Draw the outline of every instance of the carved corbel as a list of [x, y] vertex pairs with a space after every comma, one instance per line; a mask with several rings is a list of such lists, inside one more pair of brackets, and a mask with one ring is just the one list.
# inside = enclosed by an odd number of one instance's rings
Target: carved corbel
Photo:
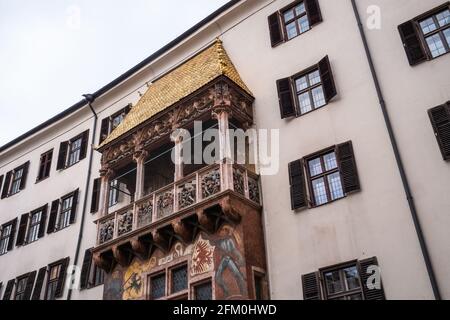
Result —
[[222, 200], [221, 199], [220, 205], [224, 214], [227, 219], [237, 224], [241, 221], [242, 217], [238, 210], [233, 206], [233, 202], [230, 197], [227, 197]]
[[130, 253], [123, 249], [118, 246], [113, 246], [112, 249], [113, 254], [114, 258], [117, 262], [117, 263], [123, 267], [127, 267], [130, 264], [131, 260]]
[[108, 273], [112, 271], [114, 267], [114, 263], [113, 263], [112, 259], [108, 259], [104, 257], [103, 257], [101, 253], [94, 253], [93, 256], [93, 260], [95, 265], [101, 269]]
[[146, 260], [148, 258], [149, 254], [149, 250], [148, 246], [137, 238], [130, 240], [132, 251], [133, 249], [133, 253], [142, 260]]
[[198, 221], [202, 228], [208, 232], [209, 233], [213, 233], [214, 231], [214, 222], [212, 218], [207, 215], [204, 209], [201, 209], [196, 212], [198, 219]]
[[162, 251], [162, 252], [167, 253], [169, 249], [169, 242], [167, 238], [158, 230], [154, 230], [153, 232], [152, 230], [152, 236], [154, 245]]
[[181, 219], [178, 219], [174, 221], [173, 220], [172, 225], [173, 229], [176, 234], [181, 237], [182, 240], [187, 244], [192, 241], [192, 237], [193, 237], [192, 233], [192, 229], [187, 226]]

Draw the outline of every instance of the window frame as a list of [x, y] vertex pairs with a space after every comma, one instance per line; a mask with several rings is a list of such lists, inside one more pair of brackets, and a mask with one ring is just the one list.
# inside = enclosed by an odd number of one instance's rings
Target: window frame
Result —
[[109, 208], [110, 208], [118, 204], [119, 203], [120, 185], [120, 181], [117, 179], [113, 179], [115, 180], [111, 180], [109, 184], [109, 193], [108, 204]]
[[[8, 187], [8, 197], [18, 194], [21, 191], [20, 186], [22, 182], [22, 180], [24, 176], [25, 169], [24, 165], [21, 166], [16, 168], [11, 171], [11, 179], [10, 183]], [[13, 187], [16, 182], [17, 184], [17, 189], [14, 193], [13, 191]], [[17, 172], [21, 172], [21, 174], [19, 178], [16, 178], [15, 176]]]
[[[67, 152], [65, 163], [66, 163], [65, 168], [66, 169], [71, 167], [75, 165], [81, 161], [81, 153], [83, 146], [83, 134], [81, 134], [73, 138], [68, 141]], [[78, 157], [77, 156], [77, 160], [72, 163], [70, 163], [71, 155], [75, 153], [77, 153]], [[79, 146], [74, 150], [72, 150], [72, 146], [78, 141], [80, 141]]]
[[[326, 107], [329, 103], [326, 98], [324, 88], [322, 76], [320, 72], [318, 63], [290, 77], [290, 81], [293, 94], [294, 92], [294, 103], [296, 110], [296, 118], [304, 116], [308, 114]], [[301, 108], [299, 100], [300, 95], [305, 93], [308, 92], [312, 109], [304, 113], [301, 112]], [[314, 98], [312, 92], [312, 91], [318, 87], [322, 87], [322, 90], [324, 98], [324, 103], [322, 106], [318, 107], [315, 106]], [[297, 88], [296, 81], [303, 77], [306, 77], [308, 85], [308, 88], [298, 91]], [[319, 73], [320, 81], [318, 84], [310, 85], [309, 75], [317, 71]]]
[[[30, 212], [28, 220], [28, 224], [24, 244], [27, 245], [35, 242], [40, 239], [39, 238], [39, 231], [41, 226], [42, 220], [43, 215], [46, 208], [45, 206]], [[31, 241], [30, 240], [30, 232], [32, 228], [36, 227], [35, 238], [37, 238]], [[41, 214], [40, 215], [38, 222], [33, 222], [33, 216], [37, 214]]]
[[[361, 300], [365, 300], [363, 288], [363, 284], [361, 282], [361, 278], [360, 271], [358, 267], [358, 263], [357, 259], [352, 261], [343, 263], [328, 267], [319, 269], [320, 279], [320, 284], [323, 297], [323, 300], [335, 300], [339, 298], [346, 297], [357, 294], [361, 294]], [[353, 267], [357, 269], [358, 275], [359, 288], [355, 289], [348, 290], [344, 290], [340, 293], [330, 294], [328, 293], [328, 289], [327, 282], [325, 278], [325, 274], [330, 272], [334, 272], [338, 271], [340, 274], [340, 276], [344, 275], [344, 279], [345, 278], [344, 269]], [[346, 286], [346, 280], [340, 278], [341, 282]]]
[[[50, 177], [52, 161], [53, 159], [53, 153], [54, 149], [52, 149], [48, 151], [41, 154], [39, 167], [37, 179], [36, 177], [36, 183], [38, 183], [47, 179]], [[42, 177], [41, 174], [41, 169], [43, 172]], [[48, 166], [48, 173], [47, 170], [47, 164]]]
[[[74, 205], [75, 196], [74, 193], [70, 193], [70, 194], [63, 196], [60, 200], [59, 199], [60, 203], [58, 210], [57, 221], [55, 231], [59, 231], [69, 227], [71, 225], [70, 220], [72, 209]], [[68, 222], [64, 227], [61, 227], [61, 223], [63, 219], [63, 214], [67, 214], [67, 218]], [[63, 209], [64, 201], [70, 199], [71, 199], [71, 204], [69, 208]]]
[[[412, 20], [417, 30], [418, 35], [422, 46], [425, 51], [428, 61], [436, 59], [446, 55], [450, 53], [450, 44], [446, 40], [443, 34], [443, 30], [450, 29], [450, 23], [443, 27], [440, 27], [438, 22], [436, 18], [436, 15], [446, 10], [450, 10], [450, 2], [448, 2], [423, 14], [413, 19]], [[441, 40], [446, 50], [446, 52], [435, 57], [434, 58], [426, 40], [426, 39], [437, 34], [439, 34]], [[427, 20], [427, 19], [432, 18], [437, 28], [436, 30], [432, 31], [427, 34], [424, 33], [421, 26], [420, 27], [420, 22]]]
[[[167, 271], [168, 270], [164, 269], [148, 275], [147, 274], [148, 284], [148, 292], [147, 297], [148, 295], [148, 300], [158, 301], [159, 300], [167, 300], [167, 294], [168, 290], [167, 281]], [[165, 285], [164, 295], [158, 298], [153, 298], [152, 295], [152, 279], [162, 277], [163, 275], [165, 282], [164, 281]]]
[[[61, 273], [63, 262], [60, 261], [49, 265], [47, 270], [46, 285], [44, 297], [44, 300], [52, 300], [56, 300], [56, 291]], [[50, 285], [54, 286], [53, 292], [53, 296], [49, 299], [48, 296]], [[53, 268], [58, 268], [58, 270], [57, 274], [55, 278], [51, 278]]]
[[211, 286], [211, 300], [215, 300], [215, 297], [214, 292], [215, 294], [214, 286], [214, 282], [212, 277], [208, 277], [206, 278], [195, 282], [190, 285], [190, 299], [194, 301], [206, 301], [204, 300], [200, 300], [196, 299], [196, 288], [203, 285], [208, 284], [212, 285]]
[[[168, 300], [176, 299], [182, 296], [188, 296], [189, 288], [189, 271], [188, 264], [187, 262], [183, 262], [168, 268], [167, 278], [168, 276], [167, 283], [168, 287], [165, 291], [169, 293], [168, 297]], [[182, 290], [176, 292], [172, 291], [174, 290], [173, 277], [173, 272], [182, 269], [186, 269], [186, 288]]]
[[[27, 284], [29, 276], [29, 274], [28, 274], [17, 278], [15, 282], [14, 300], [22, 301], [23, 300], [22, 298], [25, 296]], [[19, 286], [22, 281], [23, 283], [23, 290], [19, 292]], [[17, 298], [20, 294], [21, 298], [21, 299], [17, 299]]]
[[[4, 252], [0, 251], [0, 256], [7, 254], [9, 252], [8, 248], [9, 244], [9, 241], [11, 241], [12, 232], [13, 228], [14, 220], [13, 220], [1, 226], [0, 235], [0, 250], [1, 248], [2, 241], [4, 243], [4, 247], [3, 248]], [[4, 233], [5, 229], [8, 228], [9, 226], [9, 231], [8, 236], [5, 236]], [[6, 238], [7, 240], [8, 241], [4, 242]]]
[[[306, 7], [305, 0], [298, 0], [284, 7], [278, 11], [279, 16], [281, 20], [283, 37], [284, 42], [290, 41], [305, 33], [309, 32], [312, 28]], [[293, 22], [295, 22], [296, 27], [297, 35], [291, 38], [288, 37], [288, 33], [287, 26]], [[306, 17], [308, 24], [309, 29], [301, 33], [299, 26], [299, 21], [302, 17]], [[295, 8], [303, 3], [305, 7], [305, 12], [300, 15], [297, 15]], [[295, 17], [286, 22], [283, 15], [289, 11], [293, 11]]]
[[[324, 206], [343, 199], [348, 197], [343, 189], [343, 197], [338, 198], [333, 200], [331, 196], [331, 192], [329, 186], [327, 177], [337, 172], [339, 173], [342, 188], [344, 187], [344, 183], [342, 179], [342, 175], [340, 172], [340, 168], [339, 161], [337, 153], [337, 146], [333, 146], [314, 153], [303, 158], [304, 166], [305, 167], [308, 190], [310, 207], [312, 208], [316, 208]], [[323, 159], [323, 157], [333, 152], [335, 153], [336, 159], [337, 167], [331, 170], [322, 172], [321, 174], [313, 176], [311, 174], [309, 166], [309, 162], [315, 159], [320, 158], [321, 164], [322, 169], [326, 169]], [[325, 182], [325, 188], [327, 195], [328, 201], [322, 204], [316, 204], [316, 202], [313, 185], [313, 180], [321, 179], [319, 178], [323, 178]]]

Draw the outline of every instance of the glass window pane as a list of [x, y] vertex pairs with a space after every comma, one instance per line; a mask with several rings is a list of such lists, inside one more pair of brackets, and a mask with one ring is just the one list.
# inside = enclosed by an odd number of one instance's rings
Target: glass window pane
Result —
[[316, 70], [308, 75], [310, 83], [311, 87], [312, 86], [321, 82], [320, 74], [318, 70]]
[[313, 177], [319, 174], [323, 173], [321, 162], [320, 158], [317, 158], [310, 161], [309, 162], [309, 168], [311, 177]]
[[320, 86], [312, 90], [312, 93], [314, 102], [314, 106], [317, 108], [324, 106], [326, 103], [322, 86]]
[[299, 26], [300, 32], [303, 33], [309, 30], [310, 28], [309, 21], [306, 15], [302, 17], [297, 21], [297, 22]]
[[344, 273], [346, 278], [347, 285], [347, 289], [350, 290], [356, 289], [360, 287], [359, 280], [359, 275], [356, 267], [354, 266], [352, 267], [351, 267], [344, 269]]
[[284, 14], [284, 21], [287, 22], [293, 19], [294, 17], [294, 11], [291, 9], [287, 11]]
[[342, 292], [344, 290], [340, 276], [340, 272], [338, 271], [333, 271], [325, 274], [325, 279], [327, 290], [329, 294], [334, 294]]
[[441, 38], [439, 34], [436, 34], [432, 36], [427, 38], [426, 39], [427, 43], [433, 57], [434, 58], [446, 53], [446, 50], [444, 46]]
[[297, 92], [299, 92], [309, 87], [308, 86], [308, 85], [306, 77], [304, 76], [305, 77], [298, 78], [296, 81], [296, 86]]
[[428, 19], [421, 21], [420, 24], [422, 30], [424, 34], [427, 34], [437, 29], [437, 28], [435, 24], [433, 18], [428, 18]]
[[436, 15], [436, 17], [440, 26], [441, 27], [446, 26], [444, 25], [450, 24], [450, 10], [446, 10]]
[[306, 113], [312, 110], [312, 106], [310, 98], [309, 91], [298, 96], [300, 108], [301, 115], [302, 114]]
[[187, 274], [187, 267], [183, 267], [172, 271], [172, 293], [174, 293], [182, 291], [186, 289], [187, 289], [187, 281], [188, 283]]
[[443, 32], [446, 39], [448, 45], [450, 46], [450, 28], [447, 29], [443, 31]]
[[349, 298], [346, 300], [362, 300], [362, 295], [360, 294], [354, 294], [347, 297]]
[[328, 200], [326, 192], [325, 183], [323, 178], [319, 178], [321, 179], [314, 180], [312, 181], [314, 197], [315, 199], [315, 204], [318, 206], [324, 204], [328, 202]]
[[151, 278], [151, 298], [154, 299], [158, 299], [165, 296], [165, 274], [162, 274], [162, 275]]
[[336, 157], [335, 151], [324, 156], [325, 170], [328, 171], [335, 169], [338, 167]]
[[330, 190], [332, 200], [340, 199], [340, 198], [344, 197], [344, 193], [343, 190], [340, 176], [339, 172], [337, 172], [333, 174], [328, 176], [328, 182]]
[[296, 23], [295, 21], [286, 26], [288, 39], [292, 39], [293, 37], [297, 36], [297, 32]]
[[210, 282], [207, 283], [195, 286], [194, 290], [195, 294], [195, 300], [212, 300], [212, 286]]
[[306, 12], [304, 3], [302, 1], [302, 3], [296, 6], [295, 8], [295, 12], [297, 16], [298, 16]]

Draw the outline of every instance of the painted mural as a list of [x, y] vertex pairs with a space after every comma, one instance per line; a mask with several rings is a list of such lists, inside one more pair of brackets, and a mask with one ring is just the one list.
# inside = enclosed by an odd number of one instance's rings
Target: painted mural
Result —
[[231, 226], [223, 225], [215, 235], [199, 234], [193, 244], [186, 246], [180, 242], [176, 243], [168, 254], [163, 254], [160, 250], [156, 251], [150, 259], [143, 261], [137, 258], [126, 268], [117, 266], [112, 274], [108, 276], [105, 282], [104, 298], [110, 300], [140, 300], [145, 298], [145, 275], [151, 273], [153, 269], [162, 267], [171, 263], [188, 259], [191, 279], [210, 273], [216, 284], [216, 297], [223, 299], [239, 299], [247, 296], [245, 269], [245, 262], [242, 254], [243, 244], [238, 232]]

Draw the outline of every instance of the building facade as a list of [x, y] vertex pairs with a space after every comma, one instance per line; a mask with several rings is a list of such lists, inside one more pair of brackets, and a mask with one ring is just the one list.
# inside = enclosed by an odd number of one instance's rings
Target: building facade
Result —
[[[4, 299], [441, 299], [450, 299], [449, 256], [450, 201], [445, 195], [449, 187], [450, 121], [450, 3], [441, 0], [417, 1], [246, 0], [232, 1], [119, 78], [42, 125], [0, 148], [0, 228], [0, 296]], [[213, 141], [212, 161], [190, 161], [197, 154], [205, 155]], [[258, 135], [247, 134], [237, 148], [229, 129]], [[275, 133], [268, 144], [258, 132]], [[263, 150], [273, 151], [266, 159]]]

